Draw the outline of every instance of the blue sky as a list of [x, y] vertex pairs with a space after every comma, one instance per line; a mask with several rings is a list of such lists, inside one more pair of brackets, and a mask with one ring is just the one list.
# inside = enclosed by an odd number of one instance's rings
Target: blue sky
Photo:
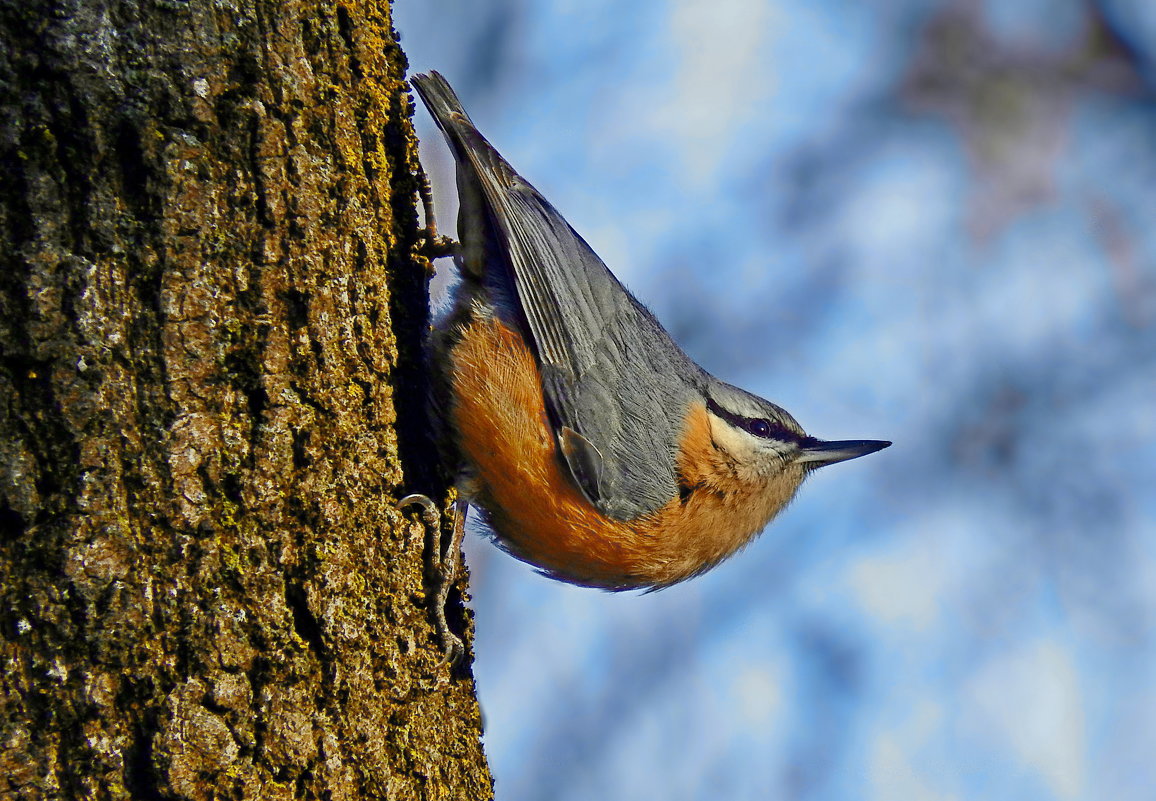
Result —
[[[677, 2], [397, 0], [394, 18], [413, 69], [445, 72], [488, 137], [555, 205], [696, 360], [720, 377], [780, 403], [818, 437], [894, 439], [888, 451], [819, 472], [758, 541], [706, 576], [654, 595], [610, 595], [546, 580], [476, 535], [467, 544], [477, 624], [476, 672], [499, 799], [619, 799], [1149, 799], [1156, 784], [1156, 238], [1156, 6], [1141, 0], [778, 2], [681, 0]], [[416, 118], [445, 228], [454, 216], [452, 167], [426, 115]]]

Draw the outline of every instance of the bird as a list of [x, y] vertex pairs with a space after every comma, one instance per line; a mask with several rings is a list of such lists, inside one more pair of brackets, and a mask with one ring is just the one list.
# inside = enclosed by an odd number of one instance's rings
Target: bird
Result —
[[[459, 277], [447, 312], [434, 324], [428, 348], [440, 436], [463, 501], [480, 510], [497, 544], [551, 578], [611, 591], [661, 589], [703, 573], [748, 544], [791, 501], [805, 478], [819, 468], [876, 452], [892, 444], [877, 440], [824, 441], [809, 435], [784, 408], [712, 376], [682, 351], [652, 313], [633, 296], [558, 211], [500, 155], [474, 125], [446, 78], [435, 71], [412, 76], [411, 83], [447, 142], [455, 163], [459, 203], [458, 238], [453, 254]], [[443, 560], [447, 581], [460, 552], [462, 505], [448, 555]], [[398, 505], [427, 504], [428, 498], [411, 494]], [[440, 607], [438, 629], [449, 635]]]

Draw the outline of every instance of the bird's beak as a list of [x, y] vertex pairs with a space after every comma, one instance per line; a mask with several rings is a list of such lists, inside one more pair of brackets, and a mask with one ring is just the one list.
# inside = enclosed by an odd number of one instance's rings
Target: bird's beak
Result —
[[801, 446], [801, 451], [796, 461], [803, 463], [807, 463], [809, 467], [816, 468], [867, 455], [889, 447], [892, 443], [888, 441], [858, 440], [840, 441], [832, 441], [810, 440]]

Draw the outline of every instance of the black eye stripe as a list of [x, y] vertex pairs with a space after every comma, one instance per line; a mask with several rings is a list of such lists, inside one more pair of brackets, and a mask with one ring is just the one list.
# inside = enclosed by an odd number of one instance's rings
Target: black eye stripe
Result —
[[707, 399], [707, 407], [710, 412], [725, 420], [736, 427], [741, 428], [758, 437], [766, 439], [774, 439], [784, 441], [795, 441], [799, 439], [796, 434], [777, 422], [760, 418], [749, 418], [729, 412], [721, 407], [712, 399]]

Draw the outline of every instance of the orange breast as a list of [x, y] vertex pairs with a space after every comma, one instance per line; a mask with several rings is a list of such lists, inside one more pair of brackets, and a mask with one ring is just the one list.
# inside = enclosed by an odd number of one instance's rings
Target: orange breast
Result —
[[488, 511], [496, 536], [513, 554], [562, 580], [611, 589], [668, 585], [705, 570], [747, 543], [791, 497], [762, 486], [745, 486], [735, 479], [735, 467], [713, 442], [708, 414], [702, 403], [689, 407], [678, 462], [681, 479], [690, 491], [674, 498], [654, 513], [627, 523], [609, 519], [592, 506], [566, 476], [545, 411], [535, 359], [518, 334], [491, 318], [471, 320], [451, 354], [454, 421], [463, 453], [472, 463], [480, 480], [476, 501]]

